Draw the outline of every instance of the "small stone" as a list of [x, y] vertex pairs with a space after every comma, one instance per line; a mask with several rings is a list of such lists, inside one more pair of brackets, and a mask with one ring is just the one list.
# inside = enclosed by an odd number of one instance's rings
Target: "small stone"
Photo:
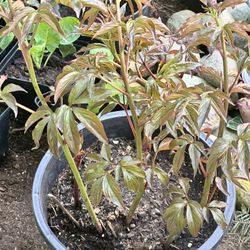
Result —
[[191, 248], [192, 247], [192, 243], [190, 243], [192, 242], [188, 243], [188, 248]]
[[236, 21], [250, 22], [250, 9], [247, 3], [242, 3], [242, 4], [235, 5], [237, 6], [227, 8], [228, 12], [231, 14]]
[[141, 211], [137, 213], [139, 215], [137, 216], [143, 218], [146, 214], [146, 212], [145, 211]]
[[117, 140], [113, 140], [113, 142], [115, 145], [119, 144], [119, 141]]
[[131, 229], [135, 228], [136, 226], [133, 222], [130, 226]]
[[109, 221], [113, 221], [116, 220], [116, 216], [112, 213], [109, 213], [107, 217], [107, 218]]
[[100, 213], [100, 209], [98, 208], [96, 208], [94, 209], [96, 214], [99, 214]]
[[129, 232], [131, 231], [129, 227], [126, 228], [128, 233]]
[[118, 236], [119, 238], [123, 238], [125, 236], [121, 233], [119, 233]]
[[195, 14], [193, 11], [187, 10], [183, 10], [175, 13], [168, 19], [167, 24], [168, 28], [173, 32], [176, 32], [187, 20], [189, 18], [192, 16], [196, 15]]
[[161, 215], [161, 211], [159, 209], [155, 208], [155, 214], [157, 215]]

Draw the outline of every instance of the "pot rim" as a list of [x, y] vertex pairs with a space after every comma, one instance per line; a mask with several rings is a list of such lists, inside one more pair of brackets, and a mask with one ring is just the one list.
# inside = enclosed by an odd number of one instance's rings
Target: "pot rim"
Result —
[[[48, 150], [40, 162], [36, 172], [35, 177], [33, 182], [32, 193], [32, 200], [33, 212], [35, 216], [36, 221], [39, 228], [44, 237], [49, 244], [51, 246], [55, 249], [60, 250], [65, 250], [66, 248], [59, 240], [52, 231], [47, 223], [47, 219], [42, 208], [41, 199], [40, 199], [42, 180], [48, 164], [52, 159], [53, 157], [49, 150]], [[235, 187], [230, 181], [227, 181], [227, 186], [229, 194], [226, 199], [227, 206], [224, 212], [227, 224], [231, 224], [230, 223], [233, 217], [235, 205], [236, 198]], [[219, 243], [224, 235], [225, 231], [218, 226], [217, 226], [215, 230], [205, 242], [197, 250], [205, 250], [214, 249]], [[101, 117], [102, 121], [108, 120], [114, 118], [122, 117], [126, 117], [126, 113], [123, 111], [115, 111], [107, 114]], [[206, 134], [201, 133], [200, 137], [210, 148], [213, 143], [214, 139], [210, 137], [206, 140]], [[80, 130], [85, 129], [83, 125], [79, 123], [78, 129]]]
[[1, 114], [0, 112], [0, 118], [1, 120], [3, 116], [4, 117], [8, 112], [10, 112], [11, 109], [9, 109], [11, 108], [7, 106]]

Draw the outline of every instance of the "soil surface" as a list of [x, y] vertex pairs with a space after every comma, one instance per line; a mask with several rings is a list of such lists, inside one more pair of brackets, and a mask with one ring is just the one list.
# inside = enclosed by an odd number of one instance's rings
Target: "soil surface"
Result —
[[[198, 238], [193, 238], [186, 230], [169, 246], [164, 246], [164, 239], [167, 235], [165, 222], [162, 219], [162, 215], [170, 202], [172, 198], [164, 196], [164, 190], [159, 181], [155, 179], [151, 191], [148, 187], [136, 213], [130, 225], [126, 225], [125, 220], [126, 211], [121, 209], [104, 199], [96, 209], [99, 217], [103, 223], [106, 229], [102, 237], [97, 234], [90, 221], [85, 207], [82, 203], [80, 209], [75, 209], [73, 205], [72, 194], [72, 185], [73, 179], [70, 171], [67, 167], [59, 177], [57, 184], [52, 192], [64, 204], [65, 208], [69, 210], [73, 216], [80, 224], [80, 230], [65, 216], [56, 204], [49, 203], [49, 221], [52, 229], [61, 241], [70, 249], [108, 250], [111, 249], [119, 250], [126, 249], [180, 249], [197, 249], [211, 235], [217, 225], [211, 220], [209, 224], [205, 223]], [[133, 142], [127, 140], [122, 138], [110, 139], [112, 157], [117, 164], [125, 155], [135, 157], [135, 148]], [[196, 179], [190, 183], [190, 187], [189, 197], [195, 200], [199, 200], [201, 193], [200, 187], [203, 188], [202, 178], [197, 174]], [[157, 161], [161, 168], [167, 172], [170, 170], [173, 156], [165, 153], [159, 155]], [[119, 183], [121, 188], [124, 200], [125, 206], [129, 207], [133, 199], [133, 194], [123, 187], [122, 183]], [[193, 173], [191, 165], [187, 159], [180, 176], [191, 178]], [[93, 153], [100, 153], [100, 144], [95, 144], [86, 151], [86, 155]], [[84, 172], [89, 163], [86, 160], [81, 173], [84, 177]], [[175, 178], [170, 181], [174, 184]]]
[[[58, 53], [54, 53], [51, 57], [46, 66], [39, 69], [35, 68], [37, 79], [39, 84], [45, 84], [51, 86], [55, 84], [56, 79], [57, 75], [61, 72], [63, 68], [66, 64], [67, 63]], [[18, 57], [20, 58], [15, 59], [13, 63], [8, 67], [4, 73], [8, 75], [8, 77], [15, 78], [23, 80], [30, 81], [28, 70], [24, 61], [22, 57]]]
[[11, 249], [22, 250], [43, 250], [47, 248], [36, 226], [36, 225], [32, 210], [31, 192], [34, 175], [39, 162], [46, 150], [46, 146], [42, 146], [39, 150], [31, 151], [31, 149], [34, 145], [31, 139], [31, 134], [29, 131], [25, 136], [22, 129], [19, 129], [19, 124], [13, 121], [10, 129], [9, 150], [4, 161], [0, 163], [0, 249], [3, 250]]

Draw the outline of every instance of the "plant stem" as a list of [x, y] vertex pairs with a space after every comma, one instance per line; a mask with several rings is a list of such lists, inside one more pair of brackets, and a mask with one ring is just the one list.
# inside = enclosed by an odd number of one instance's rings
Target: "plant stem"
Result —
[[13, 19], [14, 11], [12, 1], [13, 0], [8, 0], [8, 4], [11, 16]]
[[70, 167], [75, 179], [77, 183], [83, 200], [87, 210], [92, 220], [92, 221], [96, 228], [99, 233], [102, 234], [103, 230], [102, 226], [96, 215], [94, 211], [94, 209], [91, 203], [85, 186], [78, 169], [73, 158], [71, 153], [67, 145], [67, 144], [64, 143], [62, 136], [58, 130], [57, 131], [57, 135], [58, 139], [68, 163]]
[[[28, 107], [21, 105], [23, 104], [16, 103], [16, 106], [30, 113], [35, 113], [35, 111], [28, 108]], [[0, 100], [0, 103], [6, 103], [2, 100]]]
[[[220, 36], [220, 40], [222, 48], [223, 66], [224, 74], [224, 78], [222, 90], [226, 95], [228, 98], [229, 96], [229, 86], [228, 67], [227, 52], [226, 48], [226, 44], [225, 39], [223, 31]], [[209, 195], [212, 182], [216, 172], [216, 167], [213, 168], [215, 169], [208, 171], [207, 170], [208, 174], [205, 180], [202, 198], [201, 201], [201, 206], [204, 207], [209, 201]], [[225, 122], [223, 118], [220, 118], [220, 121], [218, 134], [218, 138], [222, 138], [224, 134], [225, 126]], [[224, 112], [226, 119], [227, 117], [229, 104], [227, 99], [225, 100], [224, 101]], [[217, 24], [219, 27], [219, 22], [217, 19]]]
[[42, 105], [47, 106], [48, 106], [46, 101], [39, 87], [36, 76], [34, 68], [34, 66], [30, 53], [28, 49], [22, 46], [20, 46], [20, 49], [22, 52], [23, 57], [27, 66], [33, 87], [37, 95], [40, 100]]
[[[129, 84], [128, 75], [128, 71], [125, 56], [124, 43], [122, 31], [122, 28], [119, 24], [118, 28], [119, 50], [120, 54], [121, 72], [122, 77], [127, 95], [128, 103], [129, 107], [131, 111], [133, 123], [134, 123], [135, 132], [136, 152], [138, 161], [142, 161], [143, 154], [142, 149], [142, 130], [140, 126], [139, 125], [138, 117], [137, 116], [135, 104], [131, 95]], [[128, 224], [129, 223], [130, 223], [134, 214], [134, 213], [140, 202], [145, 190], [144, 184], [144, 180], [142, 178], [142, 183], [140, 183], [135, 197], [129, 209], [129, 211], [126, 219]], [[120, 4], [121, 0], [116, 0], [117, 20], [120, 24], [121, 22]]]
[[[130, 87], [129, 89], [128, 71], [126, 65], [125, 53], [124, 46], [123, 36], [122, 31], [122, 27], [118, 25], [119, 50], [121, 67], [121, 73], [127, 95], [128, 103], [132, 114], [132, 118], [134, 125], [136, 133], [135, 138], [136, 143], [136, 147], [137, 159], [141, 161], [142, 159], [142, 130], [138, 125], [138, 119], [134, 102], [131, 96]], [[117, 16], [117, 20], [120, 24], [121, 22], [120, 4], [121, 0], [117, 0], [116, 3]]]
[[[224, 36], [224, 35], [223, 31], [220, 36], [221, 46], [222, 44], [223, 59], [223, 63], [224, 77], [223, 92], [227, 95], [225, 96], [229, 97], [229, 85], [228, 68], [228, 64], [227, 55], [226, 44]], [[219, 138], [223, 137], [225, 126], [225, 122], [223, 118], [220, 118], [219, 130], [218, 134], [218, 138]], [[224, 102], [225, 117], [227, 118], [229, 104], [227, 99], [225, 99]]]

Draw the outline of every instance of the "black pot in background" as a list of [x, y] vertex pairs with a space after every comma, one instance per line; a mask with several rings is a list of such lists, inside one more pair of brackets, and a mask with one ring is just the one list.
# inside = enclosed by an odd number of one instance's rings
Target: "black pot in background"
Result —
[[8, 149], [8, 138], [9, 130], [10, 112], [11, 112], [10, 108], [5, 108], [3, 112], [0, 111], [0, 164]]
[[[47, 196], [51, 191], [59, 175], [68, 164], [66, 161], [61, 150], [59, 160], [55, 159], [49, 151], [48, 151], [43, 158], [40, 163], [37, 170], [33, 184], [32, 195], [32, 200], [33, 210], [36, 220], [38, 226], [48, 244], [54, 249], [59, 250], [67, 250], [66, 246], [61, 243], [49, 227], [47, 220], [47, 207], [48, 201]], [[126, 115], [124, 111], [120, 111], [116, 112], [113, 112], [103, 116], [101, 119], [105, 128], [108, 138], [122, 137], [126, 137], [129, 139], [133, 138], [130, 127], [128, 123]], [[227, 186], [229, 194], [226, 198], [227, 206], [224, 212], [228, 225], [230, 223], [233, 217], [235, 204], [235, 187], [231, 182], [227, 182]], [[208, 239], [198, 250], [207, 250], [214, 249], [220, 242], [225, 232], [218, 226], [213, 233]], [[79, 125], [79, 129], [83, 131], [85, 138], [84, 148], [88, 147], [97, 140], [96, 138], [81, 125]], [[205, 140], [206, 135], [202, 133], [201, 138], [208, 146], [211, 146], [213, 142], [211, 139]]]

